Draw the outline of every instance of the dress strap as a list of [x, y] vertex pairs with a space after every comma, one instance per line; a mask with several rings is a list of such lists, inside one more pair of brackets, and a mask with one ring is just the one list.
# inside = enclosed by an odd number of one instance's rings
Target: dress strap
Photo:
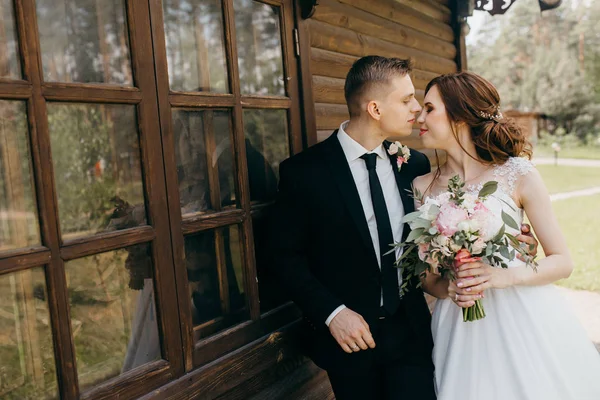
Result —
[[495, 166], [493, 173], [494, 176], [503, 188], [509, 195], [513, 195], [516, 188], [517, 182], [520, 177], [525, 175], [535, 168], [534, 164], [528, 159], [520, 157], [510, 157], [504, 164]]

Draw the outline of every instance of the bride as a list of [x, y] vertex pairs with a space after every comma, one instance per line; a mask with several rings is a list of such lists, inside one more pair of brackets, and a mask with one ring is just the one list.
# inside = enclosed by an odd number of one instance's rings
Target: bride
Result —
[[[457, 174], [465, 181], [467, 190], [477, 191], [485, 182], [493, 180], [499, 183], [497, 192], [486, 201], [486, 206], [496, 214], [500, 225], [502, 210], [521, 224], [526, 213], [547, 256], [538, 263], [537, 272], [518, 259], [508, 262], [508, 269], [496, 268], [477, 262], [460, 265], [456, 281], [449, 283], [433, 273], [424, 281], [424, 289], [440, 298], [435, 305], [432, 323], [436, 388], [439, 400], [600, 400], [600, 356], [564, 299], [551, 283], [569, 277], [573, 269], [573, 261], [552, 210], [549, 195], [538, 172], [526, 156], [531, 156], [531, 147], [518, 127], [510, 120], [504, 118], [499, 108], [500, 98], [493, 85], [475, 73], [463, 72], [437, 77], [427, 85], [423, 111], [418, 120], [421, 126], [420, 133], [425, 148], [444, 150], [448, 160], [439, 169], [416, 179], [413, 184], [424, 195], [435, 195], [445, 190], [449, 179]], [[487, 317], [473, 322], [463, 322], [461, 307], [468, 307], [481, 298]]]

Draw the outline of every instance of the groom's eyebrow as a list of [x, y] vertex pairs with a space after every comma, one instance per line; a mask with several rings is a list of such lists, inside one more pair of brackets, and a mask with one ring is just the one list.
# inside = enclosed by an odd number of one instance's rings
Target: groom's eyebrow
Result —
[[411, 93], [407, 95], [405, 95], [403, 99], [406, 100], [413, 98], [415, 95], [414, 91], [413, 93]]

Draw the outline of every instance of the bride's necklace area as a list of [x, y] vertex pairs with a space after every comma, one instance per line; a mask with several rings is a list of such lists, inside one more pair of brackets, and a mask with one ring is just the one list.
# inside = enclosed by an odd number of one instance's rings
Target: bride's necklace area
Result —
[[453, 171], [449, 169], [449, 174], [445, 174], [445, 175], [450, 177], [448, 179], [458, 175], [463, 182], [464, 182], [466, 186], [476, 185], [478, 183], [476, 180], [488, 172], [492, 171], [493, 167], [491, 166], [484, 169], [478, 174], [477, 175], [466, 180], [464, 178], [459, 172]]

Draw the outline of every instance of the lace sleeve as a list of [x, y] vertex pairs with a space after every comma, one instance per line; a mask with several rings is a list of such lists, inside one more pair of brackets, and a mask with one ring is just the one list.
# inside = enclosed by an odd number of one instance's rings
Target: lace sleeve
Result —
[[516, 189], [518, 178], [527, 174], [535, 168], [535, 166], [530, 160], [520, 157], [510, 157], [504, 164], [497, 167], [494, 172], [494, 175], [500, 184], [504, 186], [504, 190], [510, 195], [514, 194], [514, 190]]

